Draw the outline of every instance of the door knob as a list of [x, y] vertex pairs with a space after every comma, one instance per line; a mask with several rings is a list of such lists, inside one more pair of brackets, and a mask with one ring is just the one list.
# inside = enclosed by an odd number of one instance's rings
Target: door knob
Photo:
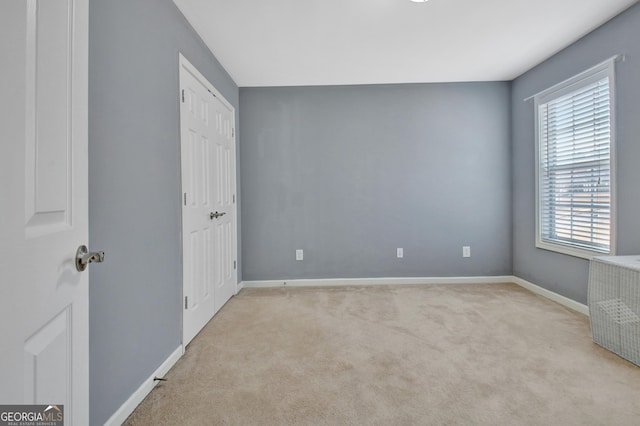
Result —
[[77, 270], [81, 272], [84, 271], [89, 263], [102, 263], [104, 260], [104, 251], [93, 252], [89, 252], [85, 245], [80, 245], [76, 253], [76, 266]]
[[215, 213], [213, 212], [210, 213], [210, 218], [212, 221], [215, 217], [216, 219], [225, 215], [226, 213], [227, 212], [222, 212], [220, 213], [216, 211]]

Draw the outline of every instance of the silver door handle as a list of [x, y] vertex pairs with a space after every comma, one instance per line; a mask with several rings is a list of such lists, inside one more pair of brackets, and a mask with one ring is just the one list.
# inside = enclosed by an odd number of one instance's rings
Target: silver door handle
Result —
[[226, 213], [227, 212], [222, 212], [220, 213], [216, 211], [215, 213], [213, 212], [210, 213], [210, 218], [212, 221], [215, 217], [216, 219], [225, 215]]
[[89, 263], [102, 263], [104, 260], [104, 256], [105, 256], [103, 251], [93, 252], [89, 252], [85, 245], [80, 245], [76, 253], [76, 266], [77, 270], [81, 272], [84, 271]]

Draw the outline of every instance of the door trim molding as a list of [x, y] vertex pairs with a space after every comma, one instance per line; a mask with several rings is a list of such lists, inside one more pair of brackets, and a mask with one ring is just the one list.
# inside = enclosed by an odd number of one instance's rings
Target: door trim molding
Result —
[[164, 377], [168, 372], [184, 354], [184, 347], [180, 344], [169, 356], [140, 386], [120, 407], [105, 423], [106, 426], [117, 426], [122, 425], [125, 421], [133, 412], [137, 407], [159, 382], [154, 380], [155, 377]]

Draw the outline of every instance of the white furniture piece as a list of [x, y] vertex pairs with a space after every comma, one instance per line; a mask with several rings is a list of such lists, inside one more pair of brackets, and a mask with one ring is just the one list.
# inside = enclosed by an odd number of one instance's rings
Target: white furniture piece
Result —
[[595, 257], [590, 261], [588, 295], [588, 301], [593, 341], [598, 344], [635, 364], [640, 366], [640, 255], [632, 256], [611, 256]]

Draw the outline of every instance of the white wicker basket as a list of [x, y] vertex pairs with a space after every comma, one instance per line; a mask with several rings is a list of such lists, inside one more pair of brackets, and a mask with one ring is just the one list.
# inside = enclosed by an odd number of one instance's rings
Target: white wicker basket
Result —
[[640, 366], [640, 256], [609, 256], [593, 258], [590, 263], [588, 295], [588, 301], [593, 341], [635, 364]]

